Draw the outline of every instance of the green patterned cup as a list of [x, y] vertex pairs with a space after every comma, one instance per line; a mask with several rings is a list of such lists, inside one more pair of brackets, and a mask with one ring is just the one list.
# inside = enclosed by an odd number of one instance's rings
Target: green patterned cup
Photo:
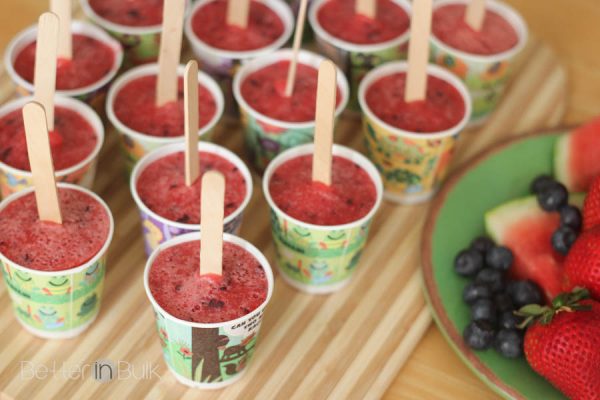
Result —
[[242, 377], [254, 352], [264, 311], [273, 293], [274, 280], [271, 268], [267, 260], [259, 250], [247, 241], [230, 234], [224, 233], [224, 241], [240, 246], [253, 255], [263, 267], [268, 283], [268, 289], [265, 301], [256, 309], [248, 314], [237, 319], [220, 323], [198, 323], [182, 320], [168, 313], [156, 302], [149, 288], [149, 271], [158, 254], [168, 248], [188, 241], [199, 241], [201, 234], [196, 232], [176, 237], [160, 245], [149, 258], [144, 273], [144, 286], [155, 315], [156, 326], [166, 364], [178, 381], [188, 386], [203, 389], [219, 389], [234, 383]]
[[[240, 108], [241, 120], [245, 131], [246, 145], [251, 159], [254, 165], [259, 171], [263, 171], [271, 160], [280, 153], [288, 149], [299, 145], [313, 142], [315, 122], [311, 121], [298, 123], [277, 120], [260, 113], [249, 106], [241, 94], [241, 86], [247, 76], [267, 66], [283, 60], [290, 60], [292, 53], [292, 49], [283, 49], [267, 55], [262, 56], [243, 65], [236, 75], [233, 83], [234, 97]], [[349, 94], [348, 83], [343, 73], [338, 69], [337, 77], [338, 85], [341, 95], [341, 99], [336, 109], [336, 117], [340, 115], [347, 105]], [[320, 64], [325, 58], [309, 51], [299, 50], [298, 61], [318, 69]]]
[[291, 286], [309, 293], [324, 294], [339, 290], [347, 284], [358, 264], [362, 252], [366, 243], [371, 222], [381, 203], [383, 194], [383, 187], [379, 173], [373, 164], [365, 157], [352, 149], [338, 145], [333, 145], [333, 155], [345, 158], [357, 164], [369, 174], [376, 188], [376, 201], [371, 211], [361, 219], [344, 225], [320, 226], [300, 221], [284, 213], [274, 202], [269, 191], [269, 180], [278, 167], [287, 161], [297, 157], [313, 153], [314, 144], [306, 144], [286, 151], [278, 156], [268, 166], [263, 178], [263, 192], [270, 207], [272, 232], [275, 245], [276, 258], [281, 275]]
[[[78, 335], [84, 331], [93, 323], [99, 312], [105, 275], [106, 254], [114, 233], [114, 223], [110, 210], [103, 200], [92, 192], [75, 185], [59, 183], [59, 188], [66, 188], [83, 192], [93, 198], [104, 207], [109, 219], [109, 231], [104, 245], [96, 255], [83, 265], [69, 269], [54, 272], [50, 271], [40, 271], [22, 266], [8, 259], [0, 252], [0, 262], [5, 283], [11, 299], [16, 318], [26, 330], [39, 337], [51, 339], [70, 338]], [[9, 196], [0, 205], [0, 210], [4, 209], [11, 202], [32, 192], [31, 188]]]
[[[495, 1], [487, 1], [486, 8], [496, 12], [512, 25], [518, 36], [518, 42], [514, 47], [504, 52], [492, 55], [483, 55], [471, 54], [451, 47], [441, 41], [432, 33], [430, 41], [430, 61], [449, 70], [459, 77], [466, 84], [472, 99], [472, 111], [469, 126], [475, 126], [483, 124], [495, 109], [501, 98], [509, 80], [514, 62], [518, 55], [524, 48], [528, 40], [528, 32], [526, 24], [520, 15], [506, 4]], [[469, 0], [441, 0], [434, 3], [434, 10], [443, 6], [451, 4], [467, 4]]]
[[[314, 0], [308, 12], [308, 18], [315, 35], [317, 46], [324, 55], [334, 61], [344, 72], [350, 84], [350, 99], [348, 109], [354, 111], [360, 111], [357, 99], [358, 88], [361, 80], [370, 70], [383, 63], [396, 60], [406, 59], [409, 36], [409, 29], [399, 37], [385, 42], [374, 44], [356, 44], [342, 40], [332, 35], [323, 28], [317, 19], [319, 8], [329, 0]], [[392, 0], [404, 9], [410, 17], [411, 11], [411, 4], [406, 0]]]
[[[117, 118], [114, 108], [114, 102], [120, 90], [131, 81], [145, 76], [158, 74], [158, 64], [147, 64], [130, 70], [118, 78], [111, 87], [108, 94], [106, 105], [106, 113], [109, 120], [118, 133], [121, 139], [121, 146], [122, 152], [125, 158], [125, 167], [128, 174], [132, 171], [136, 163], [146, 154], [157, 148], [167, 145], [181, 142], [184, 140], [182, 131], [182, 136], [174, 137], [161, 137], [149, 135], [142, 132], [135, 131], [127, 126]], [[203, 72], [198, 72], [198, 79], [199, 83], [206, 87], [213, 97], [216, 104], [216, 110], [214, 115], [205, 126], [200, 127], [198, 134], [201, 140], [209, 141], [213, 130], [223, 113], [224, 105], [224, 98], [219, 86], [212, 78]], [[178, 68], [179, 77], [183, 76], [185, 67], [181, 64]]]

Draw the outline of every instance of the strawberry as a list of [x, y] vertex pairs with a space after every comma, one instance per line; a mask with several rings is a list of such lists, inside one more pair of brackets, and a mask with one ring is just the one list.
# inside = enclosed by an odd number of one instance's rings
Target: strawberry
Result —
[[600, 225], [600, 176], [598, 176], [593, 182], [589, 189], [587, 196], [586, 196], [583, 208], [583, 230], [586, 231]]
[[574, 286], [586, 287], [590, 292], [594, 299], [600, 300], [600, 227], [581, 233], [569, 251], [564, 264], [564, 272], [566, 279], [566, 290], [571, 290]]
[[531, 367], [569, 398], [580, 400], [600, 400], [600, 326], [600, 303], [585, 298], [590, 294], [584, 289], [577, 289], [570, 293], [563, 293], [554, 299], [552, 307], [533, 305], [523, 307], [518, 314], [527, 317], [526, 323], [534, 322], [527, 330], [524, 341], [524, 350], [526, 358]]

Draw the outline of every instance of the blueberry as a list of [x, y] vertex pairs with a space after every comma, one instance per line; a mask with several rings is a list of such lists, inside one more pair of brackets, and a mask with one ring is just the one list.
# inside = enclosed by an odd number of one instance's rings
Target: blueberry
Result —
[[577, 238], [577, 233], [571, 228], [567, 226], [560, 226], [553, 234], [551, 240], [553, 248], [558, 252], [564, 255], [568, 253], [573, 244]]
[[517, 358], [523, 356], [523, 338], [521, 334], [516, 330], [512, 329], [502, 329], [497, 334], [494, 342], [494, 346], [497, 351], [503, 356], [507, 358]]
[[573, 229], [574, 231], [579, 232], [581, 228], [582, 224], [582, 215], [580, 210], [576, 206], [570, 205], [565, 205], [559, 210], [560, 214], [560, 220], [562, 226], [567, 226]]
[[514, 306], [511, 299], [510, 295], [506, 293], [497, 293], [494, 298], [494, 302], [496, 307], [499, 312], [513, 311], [514, 310]]
[[479, 236], [472, 241], [470, 245], [470, 249], [476, 250], [480, 252], [484, 257], [488, 250], [489, 250], [494, 246], [494, 242], [489, 238], [484, 236]]
[[487, 252], [485, 259], [486, 263], [489, 267], [503, 271], [507, 271], [513, 265], [514, 257], [512, 251], [506, 247], [502, 246], [495, 246]]
[[521, 318], [517, 317], [519, 316], [514, 315], [513, 311], [505, 311], [500, 314], [498, 321], [498, 325], [500, 329], [517, 329], [517, 325], [521, 323]]
[[495, 324], [497, 320], [496, 308], [493, 301], [490, 299], [478, 299], [471, 307], [471, 319], [474, 321], [479, 321], [484, 320], [489, 322]]
[[471, 348], [477, 350], [483, 350], [492, 346], [495, 334], [492, 324], [486, 321], [471, 321], [463, 332], [463, 338], [466, 344]]
[[542, 293], [537, 285], [531, 281], [527, 280], [510, 281], [507, 287], [507, 292], [511, 297], [513, 303], [517, 310], [528, 304], [542, 304], [543, 299], [542, 297]]
[[550, 212], [558, 211], [561, 208], [567, 204], [568, 198], [568, 192], [564, 185], [556, 183], [548, 187], [537, 193], [537, 199], [540, 206], [543, 210]]
[[474, 275], [480, 271], [483, 267], [483, 256], [477, 251], [469, 249], [463, 250], [456, 256], [454, 263], [455, 272], [462, 276], [469, 277]]
[[476, 282], [472, 282], [465, 286], [463, 293], [463, 300], [468, 304], [472, 304], [480, 299], [487, 299], [491, 298], [492, 294], [491, 288], [488, 285], [475, 283]]
[[530, 191], [535, 194], [539, 193], [549, 187], [557, 183], [553, 178], [547, 175], [540, 175], [534, 179], [530, 186]]
[[484, 268], [476, 275], [475, 280], [476, 283], [485, 284], [489, 285], [493, 293], [498, 293], [504, 290], [505, 283], [504, 276], [504, 272], [496, 269], [488, 268]]

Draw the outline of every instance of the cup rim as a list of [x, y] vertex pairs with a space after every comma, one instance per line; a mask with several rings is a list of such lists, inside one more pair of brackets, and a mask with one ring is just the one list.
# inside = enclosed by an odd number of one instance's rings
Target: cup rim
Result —
[[452, 85], [461, 94], [465, 107], [465, 111], [462, 119], [455, 125], [445, 130], [436, 132], [420, 133], [404, 130], [386, 123], [373, 113], [366, 101], [366, 93], [369, 87], [375, 80], [393, 73], [403, 72], [407, 72], [408, 68], [408, 63], [404, 61], [395, 61], [382, 64], [367, 73], [359, 85], [358, 99], [361, 109], [365, 116], [381, 125], [388, 131], [398, 137], [407, 137], [415, 139], [437, 139], [455, 135], [464, 129], [469, 121], [472, 111], [472, 100], [469, 92], [464, 83], [456, 76], [443, 68], [433, 64], [427, 64], [427, 74], [443, 80]]
[[[135, 130], [129, 127], [119, 120], [114, 111], [114, 102], [119, 92], [126, 84], [135, 79], [150, 75], [154, 75], [158, 73], [159, 65], [156, 63], [142, 65], [134, 68], [126, 72], [114, 81], [108, 92], [105, 109], [107, 116], [112, 125], [120, 132], [132, 137], [138, 141], [149, 142], [161, 145], [177, 142], [183, 140], [184, 135], [169, 137], [160, 137], [147, 134]], [[205, 126], [199, 127], [198, 136], [201, 137], [207, 134], [214, 128], [222, 116], [224, 109], [224, 96], [218, 84], [207, 74], [202, 71], [198, 71], [198, 82], [210, 92], [216, 104], [216, 109], [215, 113]], [[185, 65], [179, 65], [177, 71], [179, 78], [184, 75]]]
[[[79, 0], [80, 5], [85, 15], [98, 25], [107, 30], [121, 34], [141, 35], [150, 34], [156, 34], [162, 32], [162, 24], [146, 26], [130, 26], [116, 23], [104, 18], [95, 12], [89, 3], [89, 0]], [[190, 0], [186, 0], [186, 13], [189, 9], [190, 5]]]
[[192, 45], [201, 51], [215, 56], [227, 59], [252, 59], [262, 55], [267, 54], [283, 46], [291, 36], [295, 22], [291, 9], [285, 2], [278, 0], [259, 0], [262, 4], [268, 7], [277, 14], [282, 21], [284, 30], [278, 39], [266, 46], [257, 49], [241, 51], [227, 50], [214, 47], [201, 40], [195, 33], [192, 27], [192, 20], [199, 9], [205, 5], [216, 0], [200, 0], [195, 2], [184, 22], [184, 31], [185, 35]]
[[333, 144], [332, 151], [333, 155], [345, 158], [359, 165], [369, 176], [373, 182], [376, 190], [376, 199], [370, 211], [364, 216], [359, 219], [344, 224], [334, 225], [318, 225], [301, 221], [291, 216], [280, 209], [273, 200], [270, 194], [269, 187], [270, 179], [277, 168], [285, 162], [292, 159], [309, 154], [313, 154], [314, 146], [313, 142], [291, 148], [281, 153], [270, 162], [264, 174], [262, 187], [265, 198], [271, 209], [282, 215], [293, 223], [304, 228], [321, 231], [343, 230], [350, 229], [360, 226], [371, 220], [379, 209], [381, 205], [383, 197], [383, 185], [380, 174], [376, 167], [363, 155], [357, 151], [348, 147], [336, 144]]
[[[164, 224], [183, 230], [192, 230], [196, 231], [201, 229], [201, 224], [187, 224], [170, 220], [158, 214], [149, 208], [141, 199], [137, 191], [137, 181], [146, 167], [157, 160], [171, 154], [184, 151], [185, 147], [185, 142], [180, 142], [158, 148], [144, 155], [136, 164], [132, 172], [130, 179], [130, 190], [136, 204], [141, 211]], [[205, 142], [198, 142], [198, 150], [217, 155], [226, 159], [238, 168], [244, 179], [246, 186], [246, 194], [240, 206], [230, 214], [224, 218], [224, 225], [232, 221], [244, 212], [252, 198], [253, 188], [252, 176], [248, 168], [245, 164], [236, 154], [224, 147], [213, 143]]]
[[[115, 55], [113, 64], [111, 70], [99, 80], [89, 85], [74, 89], [64, 90], [56, 90], [56, 94], [70, 97], [74, 97], [83, 96], [96, 91], [110, 83], [116, 76], [122, 64], [124, 55], [124, 50], [120, 43], [101, 29], [93, 25], [83, 21], [77, 20], [73, 20], [71, 26], [73, 32], [87, 36], [97, 40], [103, 43], [112, 49]], [[4, 60], [5, 68], [12, 81], [21, 87], [25, 88], [28, 92], [32, 93], [34, 89], [33, 83], [29, 82], [17, 73], [14, 67], [14, 60], [18, 52], [28, 44], [36, 40], [38, 25], [34, 24], [17, 34], [11, 41], [7, 47], [4, 54]]]
[[[105, 242], [99, 251], [89, 260], [83, 264], [72, 268], [54, 271], [46, 271], [38, 270], [21, 265], [7, 258], [4, 254], [0, 252], [0, 259], [3, 263], [7, 263], [12, 267], [26, 272], [44, 276], [58, 276], [76, 274], [88, 268], [105, 256], [112, 241], [114, 233], [114, 219], [111, 210], [102, 198], [90, 190], [74, 184], [59, 182], [57, 184], [58, 188], [76, 190], [81, 192], [91, 197], [104, 207], [109, 220], [109, 230]], [[5, 198], [0, 204], [0, 212], [12, 202], [35, 191], [32, 186], [21, 191], [12, 194]]]
[[[516, 54], [520, 53], [527, 43], [529, 34], [527, 26], [524, 20], [516, 10], [507, 4], [495, 0], [491, 0], [486, 3], [486, 8], [496, 12], [511, 25], [517, 34], [518, 40], [516, 44], [509, 49], [502, 52], [489, 55], [484, 55], [471, 53], [458, 49], [447, 44], [436, 37], [432, 29], [430, 39], [435, 46], [441, 48], [444, 52], [455, 54], [461, 58], [474, 62], [489, 63], [499, 62], [513, 58]], [[438, 8], [451, 4], [467, 4], [468, 0], [437, 0], [433, 7], [434, 12]]]
[[[334, 36], [324, 29], [318, 21], [317, 14], [319, 10], [328, 0], [315, 0], [308, 9], [308, 20], [316, 35], [323, 39], [335, 47], [349, 52], [362, 53], [376, 52], [382, 50], [392, 47], [399, 46], [408, 42], [410, 34], [410, 29], [408, 29], [398, 37], [380, 43], [368, 44], [359, 44], [343, 40]], [[412, 13], [412, 5], [406, 0], [391, 0], [395, 3], [402, 7], [407, 14], [410, 21]]]
[[[244, 80], [249, 74], [279, 61], [290, 59], [293, 52], [292, 48], [281, 49], [276, 51], [252, 60], [242, 66], [234, 76], [233, 85], [233, 94], [239, 106], [246, 111], [256, 119], [267, 123], [267, 124], [288, 129], [300, 129], [311, 128], [315, 126], [315, 120], [300, 122], [291, 122], [275, 119], [259, 112], [249, 105], [241, 93], [241, 87]], [[338, 117], [347, 106], [349, 99], [349, 85], [344, 73], [336, 65], [337, 75], [337, 85], [340, 90], [341, 96], [341, 100], [335, 111], [335, 116]], [[298, 53], [298, 61], [318, 69], [319, 64], [323, 61], [328, 59], [313, 52], [300, 49]]]
[[[74, 98], [56, 95], [54, 99], [55, 105], [70, 109], [76, 112], [90, 124], [94, 130], [97, 140], [96, 145], [90, 154], [85, 158], [76, 164], [67, 168], [54, 171], [57, 178], [61, 178], [67, 176], [80, 170], [94, 161], [98, 156], [103, 145], [105, 136], [104, 126], [100, 118], [97, 114], [90, 106], [83, 102]], [[9, 113], [19, 109], [29, 102], [35, 100], [33, 97], [29, 96], [13, 100], [1, 106], [0, 107], [0, 119]], [[0, 170], [4, 170], [11, 174], [25, 177], [31, 179], [33, 176], [31, 171], [22, 170], [9, 165], [0, 160]]]
[[232, 320], [220, 322], [209, 323], [193, 322], [180, 319], [167, 312], [154, 298], [149, 287], [149, 276], [150, 270], [155, 259], [161, 252], [170, 247], [187, 242], [201, 240], [201, 232], [193, 232], [175, 237], [163, 243], [153, 251], [146, 263], [144, 270], [144, 288], [152, 306], [162, 312], [164, 317], [174, 322], [194, 328], [216, 328], [234, 325], [247, 319], [263, 311], [269, 302], [273, 294], [274, 280], [272, 269], [266, 257], [250, 242], [240, 237], [227, 233], [223, 233], [223, 238], [224, 242], [232, 243], [241, 247], [253, 255], [261, 265], [266, 276], [268, 285], [266, 298], [258, 307], [247, 314]]

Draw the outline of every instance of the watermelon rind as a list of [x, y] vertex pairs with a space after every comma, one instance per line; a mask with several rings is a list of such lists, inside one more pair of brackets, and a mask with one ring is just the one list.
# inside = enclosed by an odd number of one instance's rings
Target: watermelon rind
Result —
[[569, 166], [569, 160], [571, 152], [571, 143], [572, 133], [565, 133], [556, 141], [554, 151], [554, 172], [555, 178], [566, 186], [569, 191], [573, 191], [573, 184], [572, 172]]

